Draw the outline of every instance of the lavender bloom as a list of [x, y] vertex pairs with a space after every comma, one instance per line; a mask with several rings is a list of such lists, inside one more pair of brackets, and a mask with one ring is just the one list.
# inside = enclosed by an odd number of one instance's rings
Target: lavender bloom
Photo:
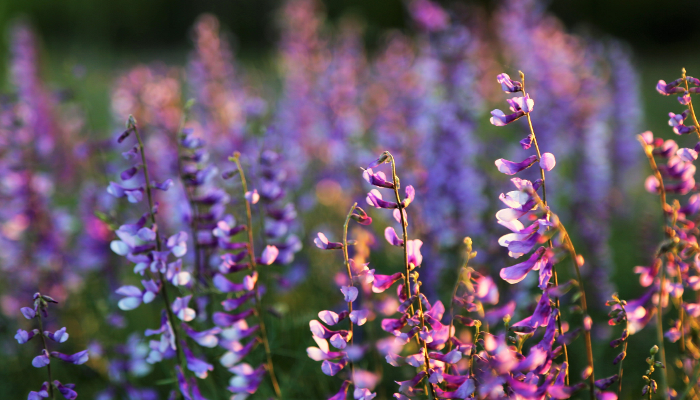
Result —
[[[38, 320], [39, 328], [29, 332], [19, 329], [15, 337], [21, 345], [30, 340], [36, 335], [42, 336], [42, 341], [43, 347], [40, 355], [36, 356], [32, 361], [32, 365], [36, 368], [42, 368], [48, 366], [47, 370], [49, 382], [44, 382], [39, 392], [30, 392], [28, 396], [29, 400], [39, 400], [43, 398], [54, 398], [54, 390], [56, 390], [67, 399], [76, 399], [77, 393], [74, 389], [76, 385], [70, 384], [63, 384], [56, 380], [52, 381], [52, 374], [50, 364], [50, 357], [54, 357], [66, 362], [78, 365], [83, 364], [88, 361], [88, 349], [71, 355], [67, 355], [56, 351], [49, 352], [46, 339], [47, 338], [57, 343], [63, 343], [69, 338], [65, 327], [53, 332], [43, 331], [43, 319], [48, 317], [48, 303], [58, 303], [53, 298], [37, 292], [34, 296], [34, 310], [26, 307], [21, 310], [25, 315], [30, 314], [32, 320], [35, 316]], [[39, 310], [40, 314], [32, 314], [35, 310]], [[25, 309], [32, 311], [32, 313], [28, 313]]]

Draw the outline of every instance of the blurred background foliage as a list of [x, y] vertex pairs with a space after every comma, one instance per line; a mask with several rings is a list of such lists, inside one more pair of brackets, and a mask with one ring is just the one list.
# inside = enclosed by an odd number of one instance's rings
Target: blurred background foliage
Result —
[[[260, 80], [275, 80], [275, 52], [279, 37], [277, 20], [283, 2], [279, 0], [130, 0], [112, 1], [90, 0], [6, 0], [0, 2], [0, 26], [6, 35], [11, 20], [26, 19], [36, 30], [41, 41], [42, 74], [54, 90], [65, 90], [84, 107], [87, 132], [104, 138], [112, 135], [114, 126], [110, 106], [110, 93], [116, 74], [135, 64], [157, 61], [183, 66], [192, 47], [191, 30], [197, 17], [206, 12], [218, 17], [244, 67]], [[700, 2], [696, 0], [589, 0], [583, 1], [557, 0], [550, 3], [549, 10], [559, 17], [571, 31], [602, 37], [613, 36], [628, 42], [633, 47], [636, 64], [641, 74], [641, 93], [644, 100], [643, 128], [668, 134], [666, 111], [670, 103], [655, 93], [654, 86], [658, 79], [674, 79], [684, 65], [690, 72], [700, 70], [700, 56], [689, 51], [700, 39], [700, 24], [695, 22], [700, 12]], [[292, 308], [292, 315], [276, 323], [273, 340], [279, 340], [277, 356], [283, 359], [283, 385], [292, 385], [296, 382], [315, 383], [311, 395], [301, 386], [293, 398], [311, 398], [332, 392], [338, 382], [319, 374], [319, 365], [291, 348], [300, 349], [299, 342], [311, 344], [307, 322], [333, 293], [330, 289], [320, 291], [333, 276], [329, 273], [312, 276], [300, 290], [291, 293], [278, 304]], [[383, 34], [394, 28], [411, 34], [405, 5], [399, 0], [324, 0], [329, 22], [334, 23], [346, 16], [352, 16], [364, 25], [365, 46], [370, 53], [376, 48]], [[656, 217], [658, 213], [646, 211], [645, 204], [657, 200], [650, 197], [642, 199], [629, 199], [629, 207], [639, 216], [613, 225], [612, 239], [616, 264], [630, 266], [645, 263], [649, 255], [639, 253], [639, 221]], [[88, 284], [83, 296], [73, 301], [63, 315], [103, 315], [107, 306], [103, 300], [93, 301], [103, 295], [100, 287]], [[31, 369], [16, 370], [5, 362], [0, 368], [0, 393], [5, 398], [21, 398], [27, 391], [14, 380]], [[631, 271], [617, 268], [613, 276], [623, 298], [639, 295], [640, 291], [636, 278]], [[84, 324], [89, 318], [69, 319], [65, 323], [75, 334], [73, 338], [83, 343], [101, 327]], [[86, 399], [104, 386], [99, 373], [89, 372], [80, 380]], [[155, 309], [150, 315], [142, 310], [137, 316], [128, 316], [130, 329], [150, 328], [150, 322], [158, 317]], [[0, 77], [8, 76], [8, 40], [0, 41]], [[496, 10], [495, 1], [475, 0], [461, 3], [481, 8], [488, 13]], [[337, 221], [339, 215], [333, 211], [323, 210], [313, 217], [318, 220]], [[322, 264], [338, 261], [324, 255], [313, 259], [311, 269], [317, 272]], [[631, 381], [642, 376], [643, 368], [629, 363], [627, 375]], [[142, 380], [147, 384], [165, 378], [157, 371]], [[315, 306], [296, 313], [293, 305], [311, 303]], [[649, 340], [638, 343], [639, 349], [648, 349], [653, 343], [649, 334]], [[373, 255], [372, 261], [381, 264], [386, 258], [381, 254]], [[27, 364], [28, 359], [17, 357], [5, 361]], [[606, 351], [599, 356], [610, 359], [615, 352]], [[227, 373], [219, 368], [216, 372], [225, 381]], [[0, 87], [9, 88], [8, 79], [1, 79]], [[280, 88], [280, 82], [265, 82], [270, 86]], [[392, 371], [385, 369], [385, 380], [391, 378]], [[319, 381], [304, 380], [304, 376], [315, 376]], [[116, 337], [115, 342], [123, 341], [124, 337]], [[453, 2], [439, 1], [444, 6]]]

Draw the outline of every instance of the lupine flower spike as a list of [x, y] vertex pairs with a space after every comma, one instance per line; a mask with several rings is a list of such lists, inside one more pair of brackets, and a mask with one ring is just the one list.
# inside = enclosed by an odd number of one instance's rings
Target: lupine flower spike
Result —
[[[220, 312], [214, 313], [214, 322], [225, 330], [221, 334], [225, 339], [221, 345], [229, 351], [221, 358], [221, 363], [236, 375], [231, 381], [230, 391], [234, 393], [255, 393], [261, 381], [266, 368], [274, 391], [278, 398], [282, 397], [276, 374], [275, 373], [262, 304], [262, 294], [264, 289], [260, 288], [258, 267], [271, 265], [280, 254], [276, 246], [268, 245], [257, 259], [255, 255], [253, 222], [251, 205], [256, 201], [249, 190], [245, 173], [240, 160], [240, 153], [236, 152], [228, 160], [236, 164], [237, 175], [240, 179], [246, 213], [246, 224], [236, 228], [234, 219], [230, 215], [220, 221], [214, 231], [215, 236], [219, 237], [223, 249], [240, 251], [236, 254], [224, 254], [222, 258], [223, 262], [220, 267], [219, 273], [214, 276], [214, 284], [221, 292], [228, 293], [240, 291], [245, 292], [242, 296], [224, 301], [222, 305], [226, 311], [237, 309], [250, 299], [254, 300], [254, 308], [235, 314]], [[241, 345], [240, 340], [259, 330], [259, 338], [265, 348], [266, 364], [256, 369], [245, 363], [239, 363], [252, 349], [259, 339], [251, 340], [247, 345]], [[245, 277], [242, 284], [232, 283], [223, 275], [241, 270], [248, 269], [253, 273]], [[231, 241], [236, 234], [243, 231], [247, 232], [247, 240], [243, 242]], [[256, 315], [258, 324], [250, 329], [245, 319], [252, 315]], [[240, 262], [247, 256], [250, 262], [246, 265]]]
[[[323, 361], [322, 368], [324, 374], [333, 376], [349, 365], [349, 380], [344, 380], [338, 393], [329, 398], [329, 400], [344, 398], [350, 384], [354, 386], [354, 400], [370, 400], [377, 395], [356, 380], [355, 362], [362, 358], [356, 355], [357, 349], [354, 343], [355, 325], [360, 326], [365, 324], [369, 311], [355, 308], [353, 304], [357, 299], [359, 291], [354, 285], [355, 279], [367, 283], [372, 283], [374, 279], [374, 270], [369, 270], [366, 264], [359, 268], [349, 259], [347, 234], [350, 220], [353, 219], [366, 226], [371, 220], [361, 208], [354, 203], [348, 213], [343, 228], [343, 242], [331, 246], [323, 233], [318, 233], [317, 247], [324, 250], [342, 250], [348, 278], [348, 286], [342, 286], [340, 289], [348, 308], [340, 314], [330, 310], [319, 311], [319, 319], [328, 325], [333, 326], [348, 318], [348, 330], [331, 331], [316, 320], [310, 321], [310, 328], [318, 347], [307, 347], [307, 355], [315, 361]], [[341, 351], [329, 351], [328, 338], [333, 346]], [[349, 345], [348, 350], [342, 352]]]
[[55, 399], [55, 393], [58, 392], [65, 398], [71, 400], [77, 398], [77, 393], [74, 384], [63, 384], [57, 380], [53, 380], [52, 375], [51, 358], [55, 358], [71, 364], [80, 365], [88, 362], [88, 349], [71, 355], [67, 355], [56, 351], [49, 352], [48, 342], [47, 339], [57, 343], [62, 343], [68, 340], [69, 335], [66, 331], [65, 327], [54, 332], [44, 331], [43, 322], [43, 318], [48, 318], [48, 309], [49, 303], [58, 303], [54, 299], [38, 292], [33, 295], [34, 301], [33, 307], [22, 307], [21, 312], [25, 318], [30, 320], [37, 319], [39, 328], [28, 332], [21, 329], [18, 330], [15, 339], [21, 344], [27, 343], [36, 336], [41, 337], [42, 345], [42, 349], [41, 354], [35, 357], [32, 361], [32, 365], [37, 368], [47, 367], [48, 381], [43, 383], [40, 390], [30, 392], [28, 396], [28, 400], [39, 400], [42, 398], [48, 398]]
[[[503, 279], [510, 283], [520, 282], [532, 270], [539, 270], [539, 288], [544, 291], [532, 317], [512, 325], [525, 332], [536, 329], [540, 326], [550, 326], [547, 322], [551, 314], [556, 321], [559, 336], [563, 336], [558, 288], [559, 284], [555, 265], [561, 257], [560, 253], [568, 252], [572, 259], [578, 282], [583, 320], [583, 328], [588, 360], [588, 366], [584, 375], [589, 381], [591, 400], [595, 398], [597, 391], [595, 383], [591, 337], [590, 338], [591, 319], [588, 313], [585, 292], [579, 268], [583, 263], [583, 259], [577, 255], [572, 243], [564, 227], [550, 210], [547, 203], [546, 180], [545, 172], [551, 171], [556, 165], [555, 156], [550, 153], [541, 153], [531, 118], [535, 102], [526, 92], [525, 75], [520, 71], [521, 82], [513, 82], [507, 74], [500, 74], [497, 79], [505, 93], [522, 92], [523, 96], [507, 100], [514, 114], [506, 116], [499, 110], [493, 110], [491, 123], [496, 126], [503, 126], [525, 116], [528, 122], [529, 134], [521, 143], [522, 148], [527, 150], [534, 144], [536, 154], [530, 155], [521, 162], [498, 159], [495, 163], [499, 171], [507, 175], [513, 175], [538, 163], [541, 180], [531, 182], [518, 178], [511, 179], [518, 190], [504, 194], [499, 198], [509, 207], [496, 213], [497, 222], [514, 232], [499, 238], [499, 244], [508, 248], [510, 257], [518, 258], [532, 251], [537, 244], [548, 242], [548, 247], [539, 247], [527, 261], [502, 269], [500, 274]], [[526, 228], [519, 219], [527, 215], [535, 222]], [[561, 375], [565, 384], [569, 386], [569, 375], [567, 369], [562, 367]], [[562, 348], [565, 359], [564, 365], [568, 365], [568, 350], [564, 341]], [[555, 243], [552, 237], [559, 232], [559, 242]], [[550, 308], [550, 295], [553, 299], [554, 308]], [[542, 199], [536, 192], [542, 188]], [[553, 287], [549, 286], [553, 277]]]
[[[367, 181], [375, 186], [393, 190], [396, 202], [384, 201], [380, 191], [374, 188], [367, 196], [367, 203], [377, 208], [386, 208], [395, 210], [393, 216], [402, 227], [402, 236], [398, 237], [393, 228], [388, 228], [384, 235], [392, 245], [403, 247], [404, 259], [404, 273], [398, 272], [392, 275], [374, 275], [373, 290], [378, 293], [383, 292], [399, 280], [404, 280], [397, 290], [401, 304], [398, 311], [404, 314], [398, 319], [385, 319], [382, 323], [382, 329], [397, 337], [397, 343], [404, 345], [414, 338], [421, 352], [407, 357], [404, 361], [420, 370], [412, 380], [399, 382], [399, 393], [394, 394], [396, 398], [414, 397], [419, 391], [418, 386], [422, 381], [425, 394], [431, 399], [439, 397], [437, 384], [441, 382], [444, 371], [444, 355], [437, 353], [429, 353], [428, 349], [440, 350], [445, 347], [449, 328], [441, 323], [445, 308], [440, 301], [431, 306], [426, 297], [420, 291], [421, 284], [417, 268], [421, 266], [423, 259], [420, 250], [423, 243], [420, 239], [408, 240], [406, 207], [414, 201], [415, 191], [411, 185], [405, 187], [406, 198], [402, 200], [400, 194], [400, 181], [397, 175], [395, 159], [389, 152], [385, 152], [367, 167], [374, 168], [386, 163], [390, 163], [392, 181], [388, 184], [382, 179]], [[392, 366], [399, 366], [398, 361], [405, 358], [393, 353], [388, 353], [386, 359]], [[401, 331], [407, 325], [411, 328], [408, 332]], [[448, 362], [457, 362], [456, 358]]]

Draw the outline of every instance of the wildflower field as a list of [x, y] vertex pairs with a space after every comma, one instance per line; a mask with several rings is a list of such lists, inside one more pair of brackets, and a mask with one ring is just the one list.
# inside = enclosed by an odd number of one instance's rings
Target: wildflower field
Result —
[[286, 0], [276, 10], [274, 51], [249, 61], [238, 56], [235, 35], [212, 13], [199, 14], [190, 28], [188, 49], [132, 59], [75, 60], [47, 52], [31, 18], [14, 18], [7, 24], [0, 108], [0, 361], [0, 399], [192, 400], [297, 399], [601, 399], [700, 399], [700, 190], [694, 178], [700, 143], [700, 113], [693, 104], [700, 90], [700, 63], [692, 56], [641, 61], [629, 45], [613, 36], [569, 29], [538, 0], [500, 0], [489, 7], [423, 0], [401, 2], [406, 29], [371, 30], [358, 15], [335, 17], [317, 0]]

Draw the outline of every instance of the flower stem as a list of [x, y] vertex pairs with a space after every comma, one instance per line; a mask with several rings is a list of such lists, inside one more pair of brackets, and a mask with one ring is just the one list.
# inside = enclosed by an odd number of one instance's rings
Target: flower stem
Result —
[[[688, 109], [693, 119], [694, 124], [696, 128], [696, 133], [699, 139], [700, 139], [700, 124], [698, 120], [694, 111], [694, 108], [692, 104], [692, 100], [689, 100], [688, 105]], [[684, 67], [682, 70], [682, 78], [684, 82], [687, 94], [688, 93], [689, 98], [690, 97], [689, 93], [689, 86], [688, 82], [686, 78], [686, 71]]]
[[[253, 289], [256, 297], [255, 307], [255, 311], [259, 320], [261, 337], [266, 354], [267, 366], [268, 371], [274, 391], [277, 397], [281, 398], [281, 391], [274, 370], [271, 351], [263, 315], [262, 300], [258, 287], [259, 278], [256, 282]], [[252, 223], [252, 215], [250, 202], [244, 198], [246, 209], [247, 222], [248, 244], [248, 249], [251, 268], [253, 272], [257, 272], [257, 264], [255, 259]], [[235, 152], [233, 156], [229, 159], [234, 162], [238, 170], [242, 186], [242, 191], [245, 195], [248, 191], [247, 183], [244, 172], [240, 162], [240, 152]]]
[[[133, 117], [130, 117], [130, 123], [138, 142], [142, 161], [145, 186], [148, 202], [150, 217], [155, 234], [156, 249], [159, 253], [161, 250], [161, 241], [159, 236], [159, 232], [154, 211], [154, 204], [151, 185], [146, 158], [145, 153], [145, 148], [139, 130]], [[175, 320], [167, 290], [167, 282], [162, 272], [158, 271], [159, 278], [162, 283], [161, 293], [164, 301], [167, 317], [173, 331], [175, 338], [176, 356], [179, 365], [184, 367], [182, 352], [180, 342], [178, 325]]]
[[[343, 251], [344, 261], [347, 271], [349, 282], [351, 286], [354, 286], [352, 273], [349, 260], [347, 238], [349, 222], [354, 211], [358, 203], [354, 203], [347, 214], [343, 228]], [[350, 345], [354, 345], [354, 340], [353, 323], [349, 318]], [[354, 364], [352, 360], [349, 361], [350, 366], [352, 381], [354, 385], [355, 382], [355, 373]], [[353, 307], [352, 302], [347, 302], [348, 312], [351, 313], [353, 312]]]
[[[404, 209], [399, 193], [400, 181], [396, 173], [396, 168], [394, 156], [387, 151], [386, 153], [391, 163], [393, 187], [400, 216], [402, 228], [402, 232], [405, 273], [405, 280], [404, 285], [407, 299], [411, 298], [410, 278], [411, 268], [408, 259], [407, 241], [408, 243], [407, 226]], [[430, 367], [430, 359], [428, 354], [427, 345], [420, 337], [420, 335], [416, 335], [416, 339], [423, 352], [424, 358], [426, 378]], [[421, 330], [425, 327], [422, 302], [419, 297], [418, 301]], [[431, 383], [425, 383], [426, 389], [429, 399], [436, 398], [434, 387]], [[415, 313], [412, 303], [409, 309], [411, 314]]]
[[[622, 388], [623, 368], [624, 358], [619, 362], [618, 373], [618, 389], [617, 394], [619, 400], [621, 393]], [[620, 306], [622, 311], [625, 315], [625, 330], [627, 333], [629, 335], [629, 322], [627, 318], [626, 313], [625, 307], [621, 302]], [[627, 349], [629, 336], [625, 340], [623, 344], [623, 354], [624, 352], [626, 355]]]
[[[43, 323], [41, 313], [37, 313], [37, 317], [39, 321], [40, 336], [41, 336], [43, 347], [47, 354], [49, 354], [46, 339], [44, 335]], [[55, 394], [53, 386], [53, 382], [50, 362], [47, 366], [48, 378], [48, 382], [49, 394], [52, 400], [55, 400]]]
[[[531, 119], [530, 113], [529, 111], [526, 115], [538, 159], [541, 159], [541, 153]], [[556, 307], [558, 311], [556, 318], [558, 332], [560, 336], [563, 335], [563, 330], [561, 321], [560, 300], [557, 296], [554, 299]], [[545, 170], [540, 166], [539, 166], [542, 183], [542, 199], [545, 206], [547, 206]], [[554, 285], [558, 287], [558, 276], [556, 266], [553, 266], [552, 270]], [[566, 364], [569, 365], [568, 349], [566, 344], [562, 344]], [[525, 76], [523, 72], [519, 71], [521, 77], [521, 81], [523, 93], [525, 96]], [[569, 385], [569, 373], [567, 368], [565, 379], [566, 385]], [[550, 248], [554, 247], [550, 239], [548, 242]], [[546, 219], [549, 220], [549, 212], [547, 211], [545, 215]]]
[[[642, 136], [638, 134], [637, 138], [642, 146], [647, 157], [651, 168], [659, 184], [658, 190], [660, 197], [662, 212], [663, 223], [666, 224], [666, 210], [668, 206], [666, 199], [666, 193], [662, 176], [654, 158], [652, 151], [652, 146], [646, 143]], [[662, 309], [663, 287], [665, 283], [665, 268], [662, 261], [660, 268], [660, 275], [659, 300], [657, 306], [657, 338], [659, 349], [659, 356], [664, 366], [666, 364], [663, 330]], [[660, 389], [664, 399], [668, 397], [666, 388], [668, 387], [666, 369], [661, 374], [661, 382]]]
[[[586, 294], [578, 263], [578, 256], [570, 237], [564, 225], [559, 221], [558, 217], [554, 216], [557, 218], [553, 218], [556, 228], [560, 230], [563, 241], [572, 259], [579, 286], [581, 295], [580, 300], [584, 318], [589, 317], [587, 307]], [[595, 386], [594, 367], [592, 346], [590, 330], [584, 328], [584, 338], [586, 347], [588, 362], [591, 369], [591, 373], [589, 377], [590, 389], [590, 394], [591, 400], [595, 400]], [[549, 212], [542, 200], [534, 190], [530, 189], [529, 193], [544, 212]]]

